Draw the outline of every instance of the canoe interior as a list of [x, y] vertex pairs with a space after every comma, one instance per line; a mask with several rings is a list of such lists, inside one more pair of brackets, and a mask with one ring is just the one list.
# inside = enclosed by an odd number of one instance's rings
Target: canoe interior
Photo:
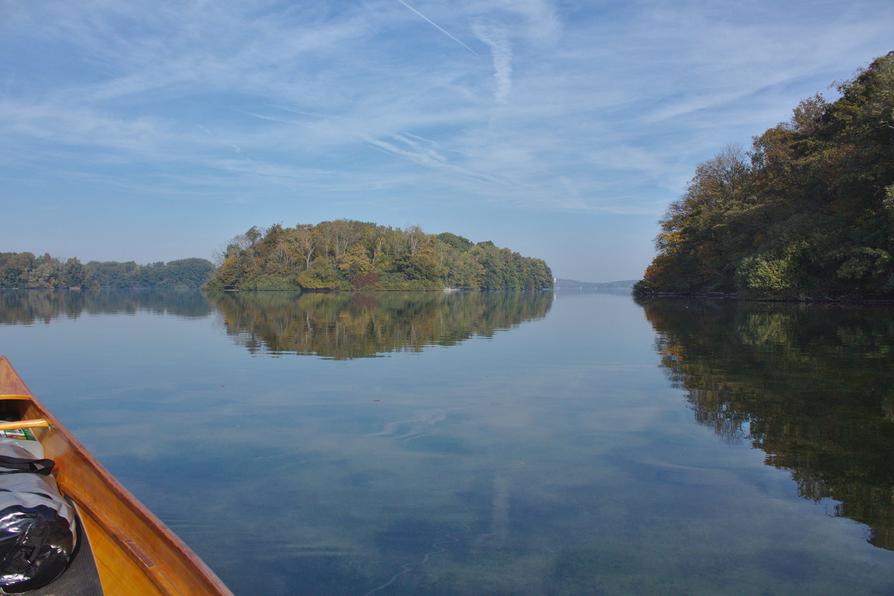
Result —
[[77, 544], [72, 561], [62, 575], [48, 585], [39, 589], [26, 592], [27, 596], [103, 596], [102, 585], [89, 540], [83, 528], [83, 524], [79, 521], [76, 525], [77, 535]]
[[33, 429], [42, 444], [47, 457], [56, 461], [54, 475], [63, 494], [75, 503], [92, 548], [104, 593], [108, 595], [129, 594], [197, 594], [230, 594], [229, 590], [203, 562], [171, 531], [110, 475], [33, 395], [5, 357], [0, 356], [0, 419], [15, 420], [45, 418], [50, 424], [49, 428]]

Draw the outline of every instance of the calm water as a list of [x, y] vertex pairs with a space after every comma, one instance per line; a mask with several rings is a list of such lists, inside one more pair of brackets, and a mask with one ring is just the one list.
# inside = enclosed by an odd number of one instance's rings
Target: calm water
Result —
[[210, 302], [198, 295], [1, 293], [0, 347], [37, 393], [121, 480], [199, 553], [238, 594], [598, 593], [785, 594], [793, 593], [894, 594], [894, 309], [669, 301], [641, 306], [621, 295], [386, 294], [365, 296], [268, 294], [229, 296]]

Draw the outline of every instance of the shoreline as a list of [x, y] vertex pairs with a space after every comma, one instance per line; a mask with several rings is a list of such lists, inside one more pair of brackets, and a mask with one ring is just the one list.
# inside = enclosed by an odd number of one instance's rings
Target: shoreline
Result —
[[353, 289], [321, 288], [271, 289], [200, 289], [203, 293], [210, 294], [269, 293], [310, 293], [333, 294], [337, 293], [350, 294], [384, 292], [425, 292], [451, 294], [477, 292], [538, 292], [553, 291], [555, 288], [539, 288], [535, 289], [523, 288], [395, 288], [371, 288], [365, 287]]
[[851, 296], [829, 297], [785, 297], [763, 296], [745, 296], [734, 293], [714, 292], [656, 292], [640, 293], [632, 292], [632, 296], [637, 300], [668, 299], [701, 299], [724, 300], [747, 302], [782, 303], [807, 304], [819, 304], [894, 305], [894, 298], [871, 298]]

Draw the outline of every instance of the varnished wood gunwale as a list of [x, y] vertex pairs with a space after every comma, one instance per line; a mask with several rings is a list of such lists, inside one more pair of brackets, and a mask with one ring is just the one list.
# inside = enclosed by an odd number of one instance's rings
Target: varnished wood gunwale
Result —
[[91, 544], [105, 595], [112, 596], [123, 594], [203, 595], [227, 595], [232, 594], [216, 575], [169, 529], [112, 476], [34, 396], [5, 356], [0, 356], [0, 401], [6, 398], [21, 402], [21, 417], [31, 419], [45, 418], [49, 423], [49, 428], [35, 430], [48, 457], [56, 462], [54, 474], [61, 491], [77, 504], [85, 530]]

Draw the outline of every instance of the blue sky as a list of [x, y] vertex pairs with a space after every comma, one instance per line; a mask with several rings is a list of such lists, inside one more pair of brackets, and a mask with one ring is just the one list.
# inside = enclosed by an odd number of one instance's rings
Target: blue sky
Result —
[[3, 230], [0, 250], [26, 250], [91, 259], [153, 261], [195, 256], [210, 258], [233, 236], [253, 225], [312, 223], [327, 219], [350, 218], [403, 227], [417, 223], [430, 232], [450, 231], [545, 258], [558, 276], [589, 280], [638, 278], [652, 255], [657, 223], [667, 204], [680, 196], [695, 165], [730, 143], [748, 144], [752, 136], [787, 118], [796, 102], [819, 91], [834, 97], [830, 82], [845, 79], [894, 46], [894, 5], [890, 2], [551, 2], [546, 0], [295, 2], [31, 2], [0, 0], [0, 204]]

